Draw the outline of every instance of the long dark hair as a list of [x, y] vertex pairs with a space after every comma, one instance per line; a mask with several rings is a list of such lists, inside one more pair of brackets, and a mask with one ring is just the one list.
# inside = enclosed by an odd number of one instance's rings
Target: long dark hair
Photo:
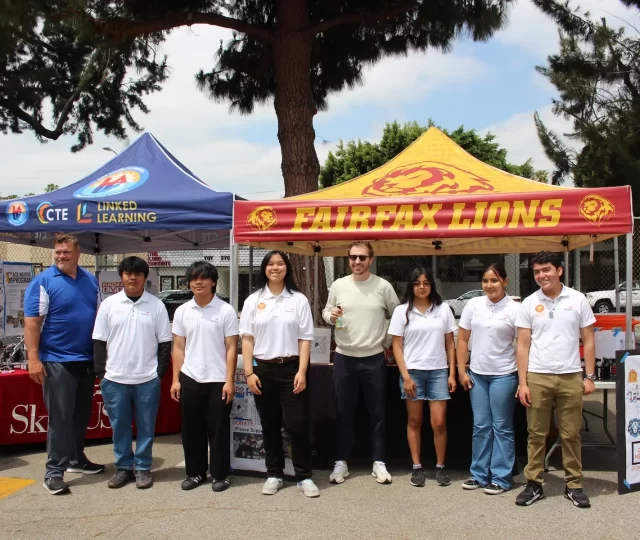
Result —
[[292, 266], [288, 257], [284, 252], [278, 250], [274, 250], [267, 253], [263, 259], [261, 265], [260, 273], [257, 279], [257, 282], [260, 289], [264, 289], [268, 283], [268, 279], [266, 275], [266, 268], [271, 259], [275, 255], [280, 255], [285, 262], [286, 270], [284, 281], [285, 288], [290, 293], [295, 292], [299, 292], [299, 289], [296, 284], [293, 275]]
[[421, 267], [416, 267], [411, 273], [407, 282], [403, 303], [407, 303], [406, 318], [405, 326], [409, 321], [409, 314], [412, 310], [414, 306], [414, 295], [413, 282], [417, 280], [422, 275], [424, 275], [431, 285], [431, 290], [428, 298], [431, 303], [436, 306], [442, 305], [442, 299], [440, 295], [437, 291], [435, 280], [431, 272], [426, 269]]

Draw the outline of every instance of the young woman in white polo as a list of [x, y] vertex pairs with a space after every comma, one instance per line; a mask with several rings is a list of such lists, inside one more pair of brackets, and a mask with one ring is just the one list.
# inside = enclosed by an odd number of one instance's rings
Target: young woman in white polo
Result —
[[[506, 292], [507, 276], [503, 263], [493, 263], [485, 269], [482, 279], [483, 296], [471, 299], [464, 308], [459, 323], [457, 350], [459, 380], [464, 389], [469, 390], [474, 420], [472, 451], [471, 477], [463, 483], [463, 489], [472, 490], [483, 488], [485, 493], [493, 495], [500, 494], [511, 488], [511, 476], [515, 458], [515, 439], [513, 425], [515, 394], [518, 382], [514, 342], [516, 333], [515, 321], [519, 306]], [[465, 371], [470, 349], [471, 351], [470, 372]]]
[[423, 268], [417, 268], [410, 274], [403, 303], [394, 310], [388, 332], [392, 337], [394, 357], [400, 371], [400, 388], [402, 397], [406, 402], [408, 419], [407, 436], [413, 463], [411, 485], [418, 487], [424, 486], [425, 476], [421, 463], [421, 431], [423, 419], [424, 400], [428, 402], [437, 460], [436, 469], [436, 482], [442, 486], [450, 485], [450, 478], [445, 469], [445, 460], [447, 441], [446, 418], [446, 405], [451, 393], [456, 390], [454, 333], [455, 321], [451, 310], [438, 294], [432, 274]]
[[312, 480], [309, 408], [309, 393], [306, 389], [306, 374], [310, 357], [310, 344], [314, 334], [313, 322], [308, 300], [298, 289], [294, 281], [291, 265], [285, 253], [273, 250], [265, 256], [261, 265], [258, 290], [245, 300], [240, 321], [240, 332], [242, 336], [242, 350], [246, 380], [255, 400], [261, 422], [267, 474], [268, 478], [263, 487], [262, 494], [273, 495], [283, 486], [285, 460], [281, 430], [283, 416], [286, 429], [291, 441], [291, 455], [298, 487], [308, 497], [318, 497], [320, 492]]

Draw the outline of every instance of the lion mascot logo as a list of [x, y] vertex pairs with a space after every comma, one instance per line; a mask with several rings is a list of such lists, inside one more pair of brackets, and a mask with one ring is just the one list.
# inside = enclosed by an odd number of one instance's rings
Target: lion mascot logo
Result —
[[494, 188], [490, 181], [470, 172], [445, 163], [425, 161], [397, 168], [375, 180], [363, 190], [362, 195], [371, 196], [399, 196], [471, 194], [481, 192], [493, 192]]
[[586, 195], [581, 201], [579, 205], [579, 214], [588, 221], [599, 227], [603, 222], [607, 220], [615, 214], [615, 206], [607, 199], [598, 195]]
[[247, 222], [254, 230], [262, 232], [269, 230], [277, 223], [277, 215], [273, 208], [269, 206], [261, 206], [254, 209], [247, 217]]

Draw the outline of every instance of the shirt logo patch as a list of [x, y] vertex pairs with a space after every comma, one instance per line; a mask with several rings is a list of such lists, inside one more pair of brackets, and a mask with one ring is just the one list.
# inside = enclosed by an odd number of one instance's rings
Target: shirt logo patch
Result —
[[266, 304], [264, 302], [260, 302], [257, 306], [257, 309], [260, 310], [264, 310], [266, 308]]
[[542, 313], [544, 310], [544, 305], [540, 304], [539, 304], [535, 307], [535, 311], [538, 313]]

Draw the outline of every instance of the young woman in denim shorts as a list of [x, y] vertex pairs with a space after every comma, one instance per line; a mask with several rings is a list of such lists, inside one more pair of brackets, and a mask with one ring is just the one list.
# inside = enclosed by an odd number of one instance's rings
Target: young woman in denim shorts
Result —
[[445, 458], [447, 442], [446, 419], [446, 403], [456, 388], [454, 331], [455, 321], [450, 307], [442, 301], [431, 273], [423, 268], [417, 268], [410, 274], [403, 303], [394, 310], [388, 333], [393, 336], [393, 350], [395, 359], [400, 371], [400, 388], [402, 397], [406, 402], [408, 418], [407, 436], [413, 462], [411, 485], [418, 487], [424, 486], [425, 476], [421, 463], [421, 430], [423, 419], [423, 401], [428, 401], [437, 460], [435, 479], [440, 486], [450, 485], [450, 479], [445, 469]]

